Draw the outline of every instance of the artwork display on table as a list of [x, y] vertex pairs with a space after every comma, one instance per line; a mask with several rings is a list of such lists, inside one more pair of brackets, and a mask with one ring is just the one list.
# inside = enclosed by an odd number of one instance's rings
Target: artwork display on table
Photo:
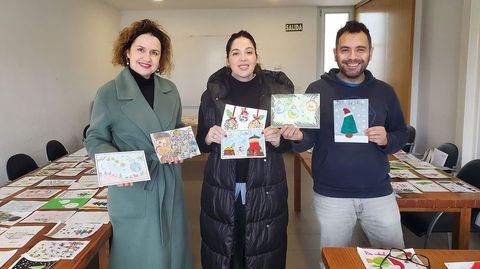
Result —
[[104, 188], [103, 190], [99, 192], [96, 196], [98, 198], [107, 198], [108, 196], [108, 188]]
[[43, 169], [48, 170], [61, 170], [67, 168], [72, 168], [76, 166], [78, 164], [76, 163], [63, 163], [53, 162], [51, 163], [43, 168]]
[[21, 248], [26, 244], [39, 232], [45, 227], [43, 226], [12, 226], [7, 231], [0, 235], [0, 246], [3, 248]]
[[391, 182], [392, 187], [395, 193], [423, 193], [420, 191], [411, 184], [412, 183], [406, 182]]
[[61, 189], [56, 189], [36, 188], [31, 188], [33, 189], [28, 189], [16, 195], [15, 198], [28, 199], [34, 199], [49, 198], [55, 195], [61, 191]]
[[37, 183], [45, 178], [47, 176], [26, 176], [16, 180], [7, 186], [12, 187], [26, 187], [31, 186]]
[[480, 192], [480, 190], [479, 189], [464, 182], [456, 180], [446, 180], [444, 181], [435, 181], [443, 187], [447, 189], [452, 192], [464, 192], [469, 193], [476, 192]]
[[55, 176], [61, 176], [72, 177], [76, 176], [84, 170], [86, 169], [84, 168], [80, 168], [74, 167], [72, 168], [66, 168], [56, 173]]
[[84, 147], [80, 149], [75, 152], [70, 154], [69, 156], [71, 157], [75, 156], [84, 157], [88, 157], [88, 153], [85, 147]]
[[46, 169], [42, 169], [36, 172], [31, 173], [30, 175], [35, 176], [39, 176], [44, 177], [53, 175], [60, 171], [61, 170], [52, 170]]
[[349, 99], [345, 100], [333, 100], [334, 118], [334, 136], [335, 142], [358, 143], [368, 143], [368, 137], [364, 132], [369, 126], [369, 120], [368, 116], [369, 110], [369, 106], [368, 99]]
[[75, 179], [46, 179], [42, 181], [36, 186], [41, 187], [57, 187], [68, 186], [72, 185], [75, 181]]
[[389, 174], [391, 178], [409, 178], [413, 179], [420, 178], [420, 177], [416, 175], [412, 172], [409, 170], [390, 170]]
[[13, 225], [17, 223], [21, 220], [29, 215], [40, 207], [46, 202], [42, 201], [26, 201], [12, 200], [7, 203], [1, 206], [0, 207], [0, 225], [4, 225], [9, 226]]
[[[399, 251], [393, 250], [391, 253], [389, 249], [379, 249], [361, 248], [357, 247], [357, 252], [362, 261], [366, 269], [376, 269], [380, 268], [380, 263], [382, 268], [395, 269], [399, 268], [406, 269], [424, 269], [425, 267], [420, 259], [416, 256], [413, 248], [403, 249], [403, 251]], [[406, 256], [412, 259], [415, 263], [410, 262], [406, 261]]]
[[12, 195], [18, 192], [23, 189], [25, 188], [23, 187], [14, 187], [6, 186], [8, 187], [4, 187], [0, 188], [0, 200]]
[[62, 157], [62, 158], [55, 161], [56, 162], [70, 162], [77, 163], [82, 162], [88, 159], [88, 156], [83, 156], [67, 155], [69, 156]]
[[49, 261], [34, 261], [30, 260], [25, 257], [21, 256], [9, 269], [47, 269], [52, 268], [52, 266], [59, 260], [57, 259]]
[[459, 262], [446, 262], [444, 263], [447, 269], [480, 269], [480, 257], [478, 261]]
[[129, 151], [127, 152], [99, 153], [95, 155], [96, 165], [98, 180], [98, 185], [101, 186], [115, 185], [125, 183], [144, 181], [150, 180], [150, 176], [144, 151]]
[[152, 142], [154, 146], [156, 152], [159, 159], [162, 159], [170, 157], [176, 157], [181, 160], [187, 159], [196, 156], [201, 155], [191, 126], [160, 132], [150, 134]]
[[46, 236], [57, 239], [78, 239], [90, 237], [92, 235], [97, 231], [98, 231], [103, 224], [93, 223], [61, 223], [55, 226], [52, 230], [47, 233]]
[[69, 190], [76, 189], [97, 189], [98, 187], [98, 179], [96, 175], [89, 175], [87, 176], [82, 176], [79, 180], [75, 182], [68, 188]]
[[92, 198], [81, 208], [84, 209], [107, 209], [107, 199], [102, 199]]
[[67, 223], [93, 223], [106, 224], [110, 222], [108, 212], [104, 211], [77, 211], [71, 218], [67, 220]]
[[426, 177], [427, 178], [438, 179], [451, 178], [451, 177], [440, 172], [434, 169], [418, 169], [414, 171]]
[[411, 168], [407, 163], [400, 161], [396, 161], [391, 160], [389, 163], [390, 169], [397, 170], [407, 170]]
[[21, 223], [53, 223], [64, 222], [68, 220], [75, 212], [76, 211], [64, 211], [38, 210], [29, 215], [28, 217], [21, 221]]
[[448, 190], [442, 187], [438, 184], [431, 180], [408, 180], [410, 183], [423, 192], [448, 192]]
[[300, 128], [320, 128], [320, 94], [273, 94], [271, 100], [271, 126], [279, 128], [286, 124], [292, 124]]
[[10, 250], [6, 251], [0, 251], [0, 268], [12, 257], [14, 256], [17, 250]]
[[87, 245], [90, 241], [60, 241], [44, 240], [39, 242], [26, 253], [25, 252], [24, 257], [30, 260], [35, 261], [49, 261], [59, 259], [74, 259]]
[[48, 201], [45, 205], [40, 208], [43, 209], [64, 209], [64, 208], [68, 209], [79, 208], [86, 204], [90, 198], [94, 196], [98, 190], [96, 189], [89, 189], [87, 190], [69, 190], [65, 191], [56, 197]]

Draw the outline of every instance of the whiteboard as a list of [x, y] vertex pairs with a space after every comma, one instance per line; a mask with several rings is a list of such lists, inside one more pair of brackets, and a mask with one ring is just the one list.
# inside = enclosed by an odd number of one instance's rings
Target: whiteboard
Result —
[[189, 35], [187, 36], [177, 36], [172, 40], [175, 66], [171, 76], [172, 81], [175, 83], [179, 91], [182, 102], [182, 106], [199, 106], [202, 93], [205, 91], [208, 78], [219, 69], [225, 66], [226, 56], [225, 47], [228, 40], [229, 36], [225, 35]]

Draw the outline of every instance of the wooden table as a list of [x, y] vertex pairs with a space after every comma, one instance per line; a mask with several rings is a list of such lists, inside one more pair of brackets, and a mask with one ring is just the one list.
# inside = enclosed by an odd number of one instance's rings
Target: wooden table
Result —
[[[343, 269], [347, 268], [352, 269], [363, 269], [365, 268], [357, 252], [357, 248], [334, 248], [328, 247], [322, 249], [322, 259], [327, 269]], [[424, 255], [428, 257], [432, 268], [433, 269], [445, 268], [444, 262], [479, 261], [480, 259], [480, 250], [446, 250], [424, 249], [415, 249], [415, 253]]]
[[[103, 269], [108, 269], [110, 243], [110, 239], [112, 235], [112, 227], [110, 223], [104, 225], [93, 235], [85, 239], [71, 239], [74, 240], [86, 240], [90, 241], [86, 247], [72, 260], [61, 259], [51, 268], [56, 269], [66, 269], [64, 268], [75, 269], [86, 268], [91, 261], [98, 255], [99, 264], [98, 268]], [[53, 223], [24, 223], [19, 222], [13, 226], [45, 226], [42, 230], [23, 247], [19, 249], [18, 248], [16, 254], [1, 268], [7, 268], [13, 264], [19, 258], [21, 254], [26, 252], [34, 246], [40, 241], [45, 240], [52, 240], [51, 238], [44, 236], [55, 224]], [[5, 204], [11, 200], [26, 200], [47, 201], [50, 199], [13, 199], [15, 195], [33, 187], [38, 188], [51, 188], [66, 189], [69, 187], [34, 187], [39, 183], [37, 183], [32, 186], [26, 187], [18, 192], [0, 201], [0, 206]], [[90, 168], [86, 168], [82, 173], [74, 177], [56, 177], [58, 178], [79, 179]], [[57, 176], [49, 176], [45, 179], [53, 179]], [[0, 250], [14, 250], [12, 249], [7, 249], [0, 246]], [[77, 211], [85, 211], [81, 209], [77, 209]], [[55, 209], [60, 211], [65, 209]], [[91, 212], [96, 210], [87, 210]], [[52, 239], [56, 241], [61, 239]], [[9, 226], [1, 226], [5, 228]], [[99, 188], [98, 194], [101, 190]], [[37, 171], [42, 169], [39, 168]]]
[[[456, 215], [452, 237], [452, 247], [456, 249], [468, 249], [469, 245], [471, 220], [471, 208], [480, 208], [480, 194], [476, 193], [433, 192], [429, 193], [415, 194], [401, 194], [401, 198], [396, 198], [400, 211], [405, 212], [441, 212], [443, 211], [452, 212]], [[301, 166], [305, 167], [310, 176], [312, 176], [311, 162], [312, 154], [307, 152], [295, 153], [294, 162], [294, 210], [297, 212], [301, 211]]]

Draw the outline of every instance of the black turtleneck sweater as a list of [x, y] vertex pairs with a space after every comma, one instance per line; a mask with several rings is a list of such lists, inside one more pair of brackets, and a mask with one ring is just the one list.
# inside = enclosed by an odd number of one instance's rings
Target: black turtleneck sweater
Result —
[[[228, 99], [232, 101], [232, 105], [242, 106], [243, 107], [258, 108], [259, 106], [261, 91], [261, 86], [257, 75], [251, 80], [247, 82], [242, 82], [230, 75], [228, 80], [229, 86]], [[237, 159], [236, 162], [236, 176], [237, 182], [245, 182], [248, 175], [249, 159]]]
[[129, 67], [129, 70], [136, 82], [142, 94], [152, 109], [153, 109], [154, 99], [154, 76], [156, 75], [152, 74], [148, 79], [145, 79], [144, 77], [137, 73]]

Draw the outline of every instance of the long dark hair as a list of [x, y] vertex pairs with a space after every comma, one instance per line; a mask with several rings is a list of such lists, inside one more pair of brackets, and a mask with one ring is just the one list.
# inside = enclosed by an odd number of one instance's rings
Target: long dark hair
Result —
[[[253, 46], [255, 51], [255, 55], [258, 57], [256, 43], [252, 35], [248, 32], [244, 30], [240, 30], [239, 32], [232, 34], [227, 42], [226, 47], [226, 57], [229, 58], [229, 53], [231, 50], [232, 43], [237, 39], [242, 37], [246, 38], [250, 40]], [[257, 63], [254, 70], [254, 74], [261, 75], [261, 70], [262, 72], [260, 65]]]

